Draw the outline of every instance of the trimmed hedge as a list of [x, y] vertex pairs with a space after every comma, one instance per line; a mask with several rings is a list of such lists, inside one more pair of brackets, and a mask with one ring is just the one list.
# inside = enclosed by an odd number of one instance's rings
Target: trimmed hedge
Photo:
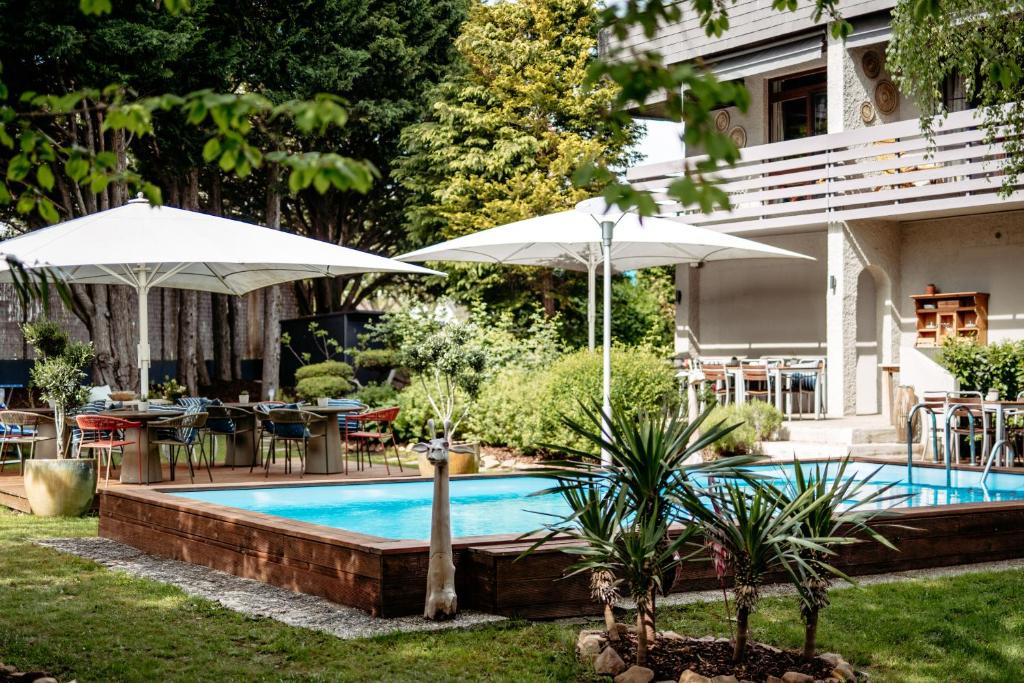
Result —
[[295, 373], [296, 382], [295, 391], [298, 398], [308, 401], [323, 397], [334, 398], [343, 396], [353, 388], [352, 380], [354, 373], [352, 366], [342, 362], [330, 360], [301, 367]]
[[355, 375], [352, 367], [346, 363], [338, 361], [329, 360], [317, 363], [306, 365], [295, 371], [295, 378], [297, 382], [307, 378], [329, 376], [340, 377], [346, 379], [350, 379]]

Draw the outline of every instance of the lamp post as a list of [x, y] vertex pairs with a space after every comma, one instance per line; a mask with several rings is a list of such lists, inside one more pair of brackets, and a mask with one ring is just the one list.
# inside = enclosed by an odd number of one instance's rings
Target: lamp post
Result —
[[[603, 364], [602, 387], [603, 396], [602, 409], [602, 429], [605, 440], [609, 441], [611, 428], [610, 422], [611, 356], [611, 320], [612, 290], [612, 244], [615, 221], [605, 220], [600, 222], [602, 235], [604, 289], [603, 294]], [[607, 466], [611, 464], [611, 455], [606, 449], [602, 449], [601, 458], [602, 466]]]

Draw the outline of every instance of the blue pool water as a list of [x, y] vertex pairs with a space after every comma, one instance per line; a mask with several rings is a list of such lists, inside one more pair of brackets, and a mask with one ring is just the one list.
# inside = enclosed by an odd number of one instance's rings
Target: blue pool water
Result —
[[[178, 492], [177, 496], [351, 531], [381, 538], [428, 540], [433, 482], [426, 480], [397, 482]], [[452, 524], [454, 537], [525, 533], [536, 529], [549, 519], [543, 513], [564, 513], [564, 504], [559, 495], [529, 496], [534, 492], [550, 487], [552, 482], [541, 477], [515, 476], [472, 479], [455, 479], [451, 481]], [[878, 469], [871, 486], [879, 487], [897, 481], [890, 494], [910, 494], [910, 499], [900, 503], [900, 507], [925, 507], [964, 503], [1024, 500], [1024, 475], [991, 473], [985, 488], [980, 486], [980, 472], [952, 471], [950, 485], [946, 486], [946, 472], [941, 469], [914, 467], [913, 485], [906, 485], [906, 466], [850, 463], [846, 475], [862, 478]], [[759, 473], [781, 482], [791, 473], [791, 466], [781, 464], [754, 467]]]

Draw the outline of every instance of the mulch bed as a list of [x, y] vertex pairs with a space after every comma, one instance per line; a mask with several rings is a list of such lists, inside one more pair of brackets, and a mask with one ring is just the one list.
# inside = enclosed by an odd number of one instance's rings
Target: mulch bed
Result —
[[[822, 659], [804, 660], [800, 653], [768, 647], [755, 643], [748, 643], [746, 662], [736, 666], [732, 661], [732, 644], [726, 641], [702, 639], [680, 639], [658, 638], [655, 646], [648, 651], [647, 667], [655, 671], [655, 680], [678, 680], [682, 673], [688, 669], [707, 677], [719, 675], [734, 675], [740, 680], [749, 680], [761, 683], [770, 675], [781, 678], [784, 673], [794, 671], [810, 675], [817, 679], [829, 678], [834, 667]], [[609, 643], [629, 666], [635, 662], [636, 636], [630, 632], [621, 641]]]

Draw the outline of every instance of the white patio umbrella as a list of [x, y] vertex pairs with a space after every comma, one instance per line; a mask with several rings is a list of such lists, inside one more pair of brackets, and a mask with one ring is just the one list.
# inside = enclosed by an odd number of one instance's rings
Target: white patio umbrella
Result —
[[603, 408], [606, 416], [610, 410], [611, 273], [672, 264], [699, 264], [721, 260], [760, 258], [812, 258], [797, 253], [708, 229], [692, 226], [664, 218], [642, 218], [634, 212], [622, 212], [598, 198], [582, 202], [574, 209], [515, 222], [451, 240], [398, 256], [403, 261], [453, 261], [555, 267], [588, 272], [588, 340], [590, 350], [595, 348], [596, 274], [600, 268], [604, 274], [603, 341]]
[[157, 207], [140, 198], [118, 207], [35, 231], [0, 243], [0, 281], [11, 281], [7, 257], [14, 257], [27, 268], [48, 268], [74, 284], [122, 284], [136, 289], [139, 299], [139, 337], [138, 356], [141, 392], [148, 392], [150, 357], [148, 322], [148, 294], [155, 286], [240, 295], [267, 286], [301, 279], [370, 272], [387, 272], [438, 275], [442, 273], [387, 258], [227, 218], [168, 207]]

